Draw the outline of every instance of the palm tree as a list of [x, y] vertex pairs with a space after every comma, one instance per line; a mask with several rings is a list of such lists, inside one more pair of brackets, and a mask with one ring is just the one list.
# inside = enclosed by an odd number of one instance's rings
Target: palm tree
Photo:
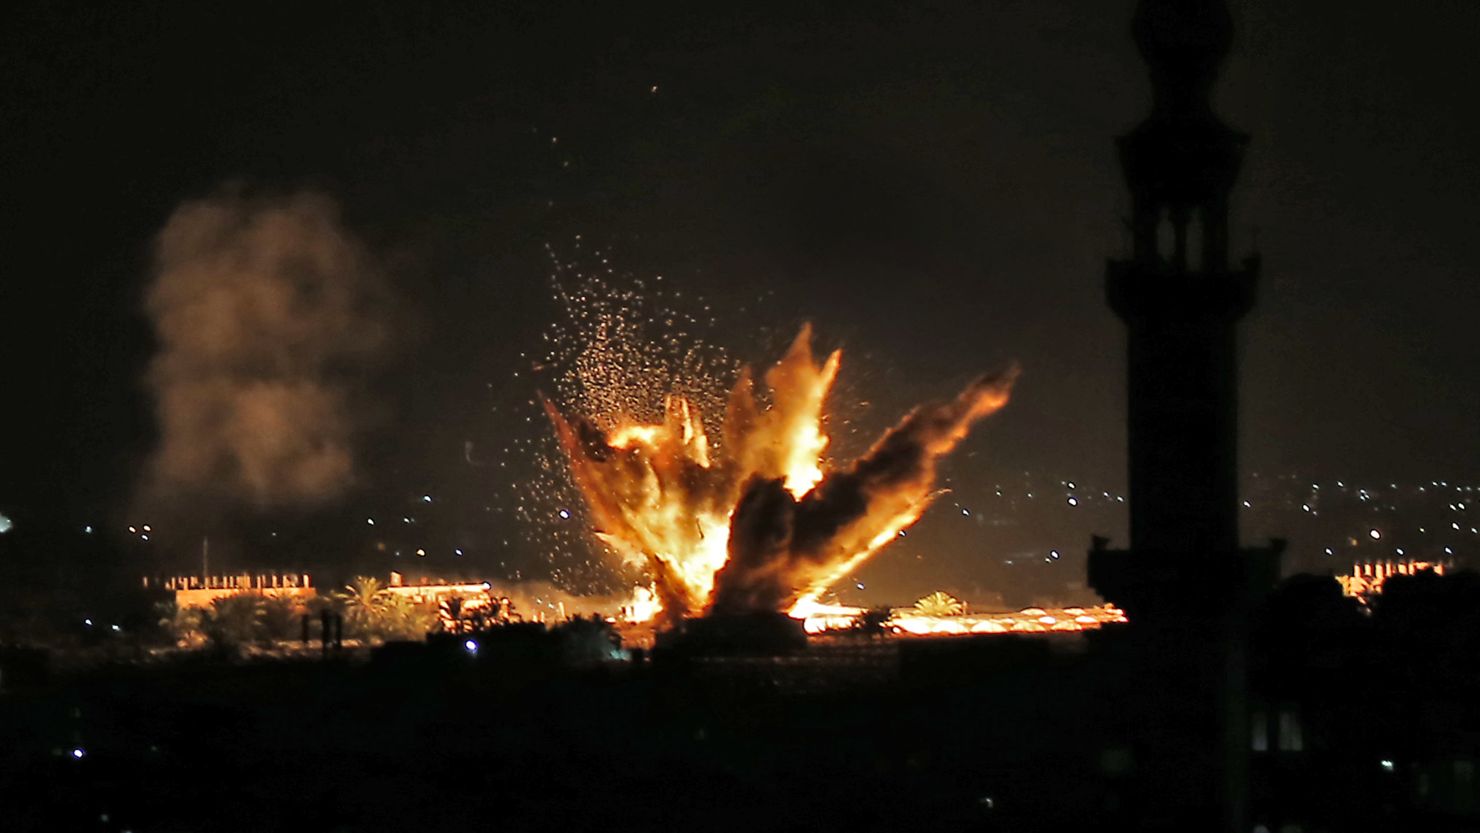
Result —
[[460, 594], [450, 594], [439, 603], [439, 617], [445, 630], [454, 634], [462, 631], [462, 611], [465, 605], [465, 599]]
[[424, 639], [437, 621], [437, 608], [429, 604], [419, 604], [405, 598], [391, 595], [378, 613], [374, 625], [375, 635], [383, 639], [412, 640]]
[[923, 615], [934, 616], [953, 616], [962, 615], [965, 611], [965, 606], [961, 601], [942, 591], [937, 591], [918, 600], [914, 606], [917, 612]]
[[359, 576], [342, 591], [336, 594], [336, 598], [342, 603], [352, 624], [357, 630], [368, 631], [374, 627], [390, 603], [392, 594], [388, 593], [384, 585], [375, 577]]
[[244, 645], [260, 641], [263, 636], [261, 598], [253, 594], [239, 594], [214, 599], [210, 608], [205, 609], [202, 621], [205, 634], [215, 647], [222, 650], [233, 651]]

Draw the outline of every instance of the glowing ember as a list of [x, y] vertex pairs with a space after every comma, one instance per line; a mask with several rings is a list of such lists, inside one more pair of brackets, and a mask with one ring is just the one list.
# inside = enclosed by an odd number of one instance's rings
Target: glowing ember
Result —
[[770, 401], [759, 402], [749, 370], [743, 370], [729, 397], [720, 438], [710, 441], [697, 408], [685, 396], [669, 395], [661, 424], [646, 424], [618, 415], [600, 423], [585, 415], [566, 416], [547, 400], [545, 406], [601, 540], [628, 560], [647, 566], [663, 613], [672, 618], [708, 613], [732, 614], [759, 611], [805, 612], [831, 584], [848, 574], [919, 518], [932, 499], [936, 461], [965, 437], [972, 423], [1006, 405], [1017, 370], [973, 382], [955, 399], [916, 408], [849, 467], [825, 471], [823, 455], [829, 440], [823, 428], [823, 406], [839, 368], [840, 350], [819, 364], [812, 354], [810, 329], [804, 327], [784, 357], [764, 375]]

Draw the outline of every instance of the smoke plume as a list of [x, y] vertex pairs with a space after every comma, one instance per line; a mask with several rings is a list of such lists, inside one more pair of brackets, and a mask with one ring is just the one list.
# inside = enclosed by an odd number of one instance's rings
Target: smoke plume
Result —
[[258, 508], [316, 505], [339, 495], [354, 478], [354, 441], [359, 427], [353, 405], [354, 381], [382, 351], [387, 338], [385, 284], [364, 248], [343, 228], [334, 202], [314, 193], [262, 200], [233, 194], [185, 203], [172, 214], [156, 241], [154, 273], [145, 306], [160, 346], [146, 378], [155, 402], [160, 441], [148, 467], [143, 493], [148, 502], [211, 499]]
[[715, 578], [710, 610], [717, 615], [789, 610], [805, 596], [815, 596], [894, 538], [896, 532], [919, 517], [933, 497], [937, 461], [964, 439], [973, 423], [1005, 405], [1018, 372], [1015, 368], [1003, 374], [978, 379], [952, 400], [917, 407], [848, 468], [826, 475], [813, 489], [796, 499], [781, 479], [752, 478], [746, 486], [732, 516], [727, 561]]

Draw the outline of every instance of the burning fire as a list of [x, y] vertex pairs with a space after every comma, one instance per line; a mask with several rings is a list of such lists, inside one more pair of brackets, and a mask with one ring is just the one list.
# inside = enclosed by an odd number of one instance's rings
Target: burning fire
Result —
[[601, 540], [628, 560], [647, 567], [660, 608], [670, 619], [700, 614], [781, 611], [803, 616], [830, 585], [850, 573], [919, 518], [932, 500], [936, 461], [959, 444], [975, 421], [1000, 409], [1008, 400], [1017, 369], [976, 380], [952, 400], [919, 406], [879, 439], [869, 451], [847, 467], [827, 471], [823, 455], [830, 441], [823, 427], [825, 401], [839, 369], [841, 350], [819, 363], [812, 352], [810, 327], [803, 328], [784, 357], [763, 376], [770, 400], [763, 404], [748, 368], [742, 371], [729, 396], [720, 436], [710, 440], [697, 407], [682, 395], [667, 396], [663, 422], [647, 425], [617, 414], [606, 429], [585, 415], [567, 416], [546, 399], [545, 406]]
[[[1019, 633], [1045, 633], [1080, 632], [1099, 629], [1106, 624], [1127, 622], [1124, 612], [1109, 604], [1090, 607], [1045, 608], [1027, 608], [1014, 612], [1008, 611], [944, 615], [923, 613], [914, 608], [891, 609], [888, 618], [880, 624], [895, 634], [917, 636]], [[865, 612], [862, 608], [819, 604], [802, 611], [806, 632], [814, 634], [852, 629]]]

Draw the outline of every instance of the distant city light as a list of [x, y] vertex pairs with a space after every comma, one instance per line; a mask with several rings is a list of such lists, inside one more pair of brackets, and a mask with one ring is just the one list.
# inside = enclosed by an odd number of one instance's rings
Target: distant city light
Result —
[[113, 632], [121, 632], [121, 628], [118, 624], [114, 624], [110, 626]]
[[970, 512], [968, 508], [962, 507], [960, 511], [962, 516], [969, 516]]
[[426, 552], [424, 548], [418, 548], [415, 552], [418, 557], [426, 557]]
[[80, 747], [75, 747], [70, 750], [71, 757], [76, 760], [80, 760], [84, 757], [86, 753], [84, 749]]
[[83, 621], [86, 626], [90, 627], [94, 624], [92, 618], [85, 618]]
[[142, 530], [147, 533], [152, 531], [151, 525], [146, 524], [142, 526]]
[[569, 510], [561, 507], [557, 514], [562, 520], [566, 520], [570, 518], [571, 514]]
[[1390, 773], [1395, 770], [1395, 764], [1393, 760], [1389, 759], [1384, 759], [1380, 761], [1380, 765], [1383, 770]]
[[469, 655], [476, 656], [478, 652], [479, 646], [475, 640], [470, 639], [465, 641], [463, 645], [464, 649]]
[[455, 556], [463, 556], [464, 552], [461, 548], [455, 548], [454, 551]]
[[1067, 498], [1068, 505], [1072, 507], [1077, 506], [1079, 503], [1077, 497], [1071, 496]]
[[1369, 537], [1374, 540], [1380, 540], [1382, 536], [1381, 532], [1377, 529], [1369, 529]]
[[422, 495], [422, 501], [428, 504], [432, 502], [432, 497], [429, 495]]
[[374, 526], [375, 525], [375, 521], [372, 516], [372, 518], [367, 518], [366, 520], [368, 525]]
[[1060, 558], [1060, 552], [1055, 549], [1050, 551], [1049, 555], [1051, 559], [1055, 559], [1056, 560]]
[[90, 525], [84, 525], [84, 534], [93, 534], [93, 527]]

